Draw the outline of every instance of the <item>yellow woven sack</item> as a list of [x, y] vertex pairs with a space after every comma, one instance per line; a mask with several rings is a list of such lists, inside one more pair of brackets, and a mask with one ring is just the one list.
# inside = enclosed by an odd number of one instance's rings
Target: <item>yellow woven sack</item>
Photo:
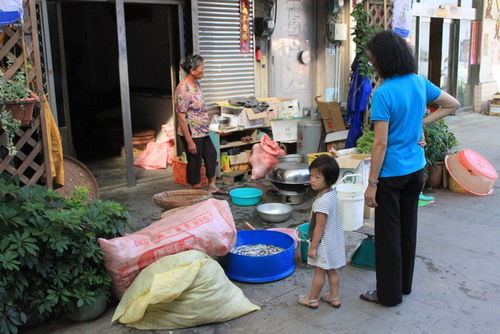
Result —
[[118, 321], [130, 327], [147, 330], [162, 329], [178, 329], [211, 323], [227, 321], [260, 309], [257, 305], [253, 304], [244, 296], [243, 292], [228, 279], [223, 270], [217, 262], [205, 254], [195, 250], [189, 250], [177, 254], [164, 257], [143, 269], [125, 293], [115, 311], [112, 322]]

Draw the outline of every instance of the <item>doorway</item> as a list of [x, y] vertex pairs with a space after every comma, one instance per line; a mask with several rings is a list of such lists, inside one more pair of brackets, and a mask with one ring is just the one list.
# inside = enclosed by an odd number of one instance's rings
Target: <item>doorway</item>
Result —
[[439, 18], [419, 17], [419, 31], [418, 74], [426, 77], [434, 84], [457, 98], [463, 107], [467, 107], [472, 105], [472, 93], [471, 76], [469, 72], [471, 36], [471, 20], [463, 20]]
[[[114, 2], [71, 1], [65, 2], [49, 3], [48, 10], [51, 34], [51, 47], [60, 58], [54, 60], [54, 78], [56, 93], [58, 103], [59, 124], [70, 124], [69, 132], [74, 146], [76, 157], [91, 169], [101, 188], [127, 184], [120, 84], [116, 9]], [[134, 159], [146, 148], [146, 142], [166, 137], [161, 125], [173, 123], [173, 109], [172, 92], [176, 85], [180, 55], [178, 46], [180, 41], [178, 6], [141, 3], [124, 3], [130, 104]], [[167, 170], [149, 171], [133, 166], [135, 178], [138, 182], [167, 177]]]

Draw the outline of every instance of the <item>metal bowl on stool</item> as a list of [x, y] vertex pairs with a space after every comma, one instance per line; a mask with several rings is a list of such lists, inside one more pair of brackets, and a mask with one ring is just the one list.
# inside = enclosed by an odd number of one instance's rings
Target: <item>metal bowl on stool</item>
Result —
[[257, 211], [262, 220], [272, 223], [279, 223], [284, 221], [290, 218], [292, 213], [293, 209], [290, 205], [279, 203], [268, 203], [257, 206]]

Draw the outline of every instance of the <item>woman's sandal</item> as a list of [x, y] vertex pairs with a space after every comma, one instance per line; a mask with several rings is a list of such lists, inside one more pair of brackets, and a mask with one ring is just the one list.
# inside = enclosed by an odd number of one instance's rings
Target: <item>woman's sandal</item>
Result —
[[340, 300], [338, 297], [332, 298], [328, 298], [329, 294], [324, 294], [326, 295], [321, 296], [320, 300], [326, 303], [332, 307], [336, 308], [340, 308], [341, 306]]
[[220, 189], [215, 190], [217, 191], [209, 191], [211, 195], [227, 195], [229, 194], [228, 191]]
[[369, 290], [360, 295], [360, 299], [361, 299], [368, 302], [376, 303], [377, 304], [379, 302], [376, 290]]
[[[302, 296], [301, 295], [297, 301], [298, 304], [312, 309], [318, 309], [319, 305], [310, 305], [313, 303], [319, 303], [319, 300], [317, 299], [308, 299], [308, 297]], [[307, 301], [306, 299], [307, 297]]]

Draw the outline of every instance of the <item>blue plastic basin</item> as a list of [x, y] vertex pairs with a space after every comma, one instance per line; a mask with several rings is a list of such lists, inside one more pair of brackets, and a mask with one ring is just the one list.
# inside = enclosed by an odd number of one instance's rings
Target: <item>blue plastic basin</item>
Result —
[[284, 251], [276, 254], [265, 256], [248, 256], [229, 253], [220, 260], [221, 264], [229, 278], [233, 280], [250, 283], [260, 283], [276, 281], [292, 274], [295, 270], [294, 257], [295, 246], [293, 238], [286, 234], [281, 232], [265, 230], [246, 230], [237, 232], [237, 241], [234, 247], [251, 244], [265, 244], [272, 245], [284, 248]]
[[229, 194], [233, 203], [233, 204], [241, 206], [249, 206], [258, 204], [260, 202], [262, 194], [263, 194], [262, 190], [255, 188], [238, 188], [230, 191]]

